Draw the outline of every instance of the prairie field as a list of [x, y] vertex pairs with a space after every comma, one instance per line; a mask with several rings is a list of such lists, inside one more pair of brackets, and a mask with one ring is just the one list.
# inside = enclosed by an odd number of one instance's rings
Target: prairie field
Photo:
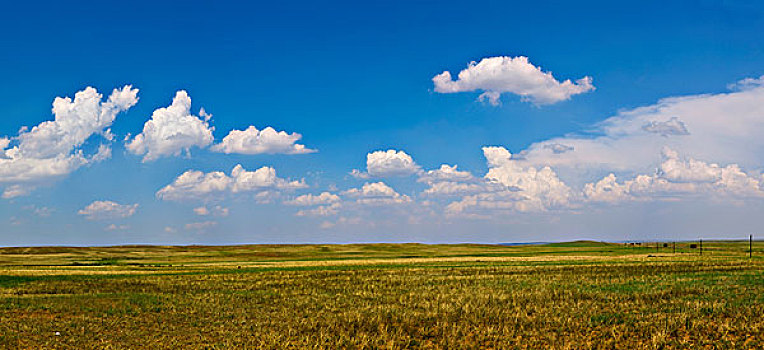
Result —
[[241, 348], [382, 349], [670, 349], [674, 348], [743, 349], [764, 349], [764, 244], [756, 241], [751, 258], [747, 241], [703, 242], [702, 256], [699, 247], [690, 248], [690, 242], [635, 245], [583, 241], [566, 243], [514, 246], [461, 244], [457, 245], [391, 244], [308, 245], [60, 247], [0, 248], [0, 349], [169, 349], [192, 348], [223, 349]]

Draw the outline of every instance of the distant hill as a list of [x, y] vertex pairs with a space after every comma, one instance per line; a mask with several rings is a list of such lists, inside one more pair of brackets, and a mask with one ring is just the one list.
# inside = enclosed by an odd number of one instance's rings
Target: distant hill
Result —
[[620, 244], [615, 243], [604, 242], [588, 240], [575, 240], [577, 241], [565, 242], [553, 243], [549, 243], [548, 246], [559, 247], [603, 247], [616, 246]]

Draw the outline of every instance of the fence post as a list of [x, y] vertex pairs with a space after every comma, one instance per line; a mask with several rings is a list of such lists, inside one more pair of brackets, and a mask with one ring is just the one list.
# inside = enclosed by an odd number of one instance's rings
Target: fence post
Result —
[[675, 255], [676, 251], [676, 242], [672, 242], [672, 253], [674, 253]]
[[699, 248], [700, 256], [702, 256], [703, 252], [703, 246], [702, 244], [703, 242], [701, 238], [699, 241]]
[[753, 235], [751, 235], [753, 234], [749, 235], [749, 258], [752, 258], [752, 239]]

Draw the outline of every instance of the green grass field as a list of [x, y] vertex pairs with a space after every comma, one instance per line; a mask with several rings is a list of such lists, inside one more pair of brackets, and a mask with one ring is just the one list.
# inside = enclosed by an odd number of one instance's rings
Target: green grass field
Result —
[[0, 348], [25, 349], [267, 348], [464, 349], [551, 348], [559, 349], [764, 348], [764, 243], [755, 244], [753, 258], [748, 257], [748, 242], [704, 242], [702, 256], [687, 243], [664, 247], [586, 242], [525, 246], [387, 244], [329, 245], [282, 245], [162, 247], [134, 246], [85, 248], [53, 247], [25, 248], [0, 248]]

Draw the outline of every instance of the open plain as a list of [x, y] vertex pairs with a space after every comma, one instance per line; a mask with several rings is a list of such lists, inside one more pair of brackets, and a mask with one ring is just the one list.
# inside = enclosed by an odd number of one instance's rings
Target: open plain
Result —
[[634, 245], [583, 241], [525, 246], [389, 244], [325, 245], [164, 246], [0, 248], [0, 348], [41, 349], [200, 348], [223, 349], [239, 348], [482, 349], [530, 348], [581, 349], [764, 348], [764, 245], [758, 241], [749, 257], [748, 242], [704, 242], [702, 254], [687, 243]]

